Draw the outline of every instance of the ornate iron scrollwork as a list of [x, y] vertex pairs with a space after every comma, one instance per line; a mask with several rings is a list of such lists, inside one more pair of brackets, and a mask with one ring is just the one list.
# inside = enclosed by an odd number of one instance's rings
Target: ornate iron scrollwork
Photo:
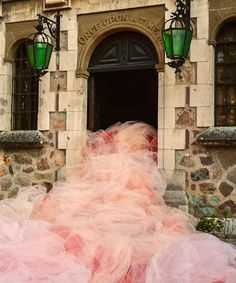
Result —
[[57, 14], [53, 17], [57, 20], [55, 21], [54, 21], [44, 16], [39, 14], [37, 15], [38, 17], [39, 25], [43, 25], [44, 22], [46, 24], [48, 29], [51, 36], [56, 39], [56, 45], [55, 50], [59, 51], [60, 49], [60, 20], [63, 15], [59, 12], [57, 12]]
[[171, 13], [171, 18], [174, 19], [182, 19], [185, 23], [186, 25], [190, 25], [190, 0], [186, 0], [184, 1], [180, 0], [176, 0], [175, 3], [176, 7], [176, 11]]
[[176, 10], [175, 12], [172, 12], [172, 17], [179, 18], [184, 18], [186, 15], [187, 8], [185, 3], [182, 2], [184, 1], [178, 0], [176, 2], [175, 0]]

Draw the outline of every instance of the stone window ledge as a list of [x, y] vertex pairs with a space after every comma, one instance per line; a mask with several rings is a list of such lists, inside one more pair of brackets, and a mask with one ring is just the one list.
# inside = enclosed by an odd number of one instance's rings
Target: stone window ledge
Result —
[[205, 131], [200, 134], [197, 138], [197, 142], [204, 145], [211, 146], [236, 146], [236, 127], [232, 127], [213, 127], [209, 128]]
[[31, 130], [27, 131], [6, 131], [0, 132], [0, 148], [40, 148], [44, 146], [46, 142], [46, 140], [40, 131], [34, 130]]

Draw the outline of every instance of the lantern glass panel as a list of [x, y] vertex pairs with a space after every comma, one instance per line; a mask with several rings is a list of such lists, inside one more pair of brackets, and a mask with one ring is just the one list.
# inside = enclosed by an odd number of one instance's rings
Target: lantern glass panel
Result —
[[165, 30], [163, 32], [163, 37], [166, 53], [166, 54], [168, 58], [172, 58], [173, 54], [172, 43], [172, 37], [171, 30], [169, 29]]
[[173, 57], [175, 58], [179, 58], [183, 57], [183, 53], [184, 47], [185, 37], [186, 31], [183, 29], [173, 29], [172, 31], [172, 35], [173, 53]]
[[187, 57], [189, 52], [191, 42], [192, 38], [192, 36], [193, 32], [190, 30], [186, 30], [185, 33], [186, 31], [185, 38], [184, 46], [183, 55], [185, 57]]
[[171, 59], [186, 58], [188, 55], [189, 50], [192, 37], [192, 31], [181, 28], [175, 28], [171, 29], [168, 29], [163, 31], [163, 38], [167, 57]]
[[39, 42], [35, 42], [34, 44], [35, 60], [35, 64], [34, 68], [37, 70], [41, 70], [45, 69], [45, 63], [47, 47], [47, 43]]
[[48, 69], [49, 64], [53, 49], [53, 46], [51, 44], [47, 44], [47, 48], [45, 62], [45, 69]]
[[35, 59], [34, 54], [34, 46], [33, 42], [30, 42], [26, 44], [26, 48], [28, 60], [30, 64], [30, 65], [33, 69], [35, 64], [34, 59]]
[[29, 62], [32, 68], [37, 71], [41, 71], [42, 70], [47, 69], [49, 64], [53, 48], [52, 44], [51, 44], [47, 42], [29, 42], [31, 43], [27, 43], [27, 54]]

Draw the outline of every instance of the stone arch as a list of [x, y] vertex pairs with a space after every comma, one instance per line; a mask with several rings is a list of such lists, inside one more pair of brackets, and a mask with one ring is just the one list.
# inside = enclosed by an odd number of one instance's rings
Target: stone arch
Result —
[[[135, 11], [127, 12], [134, 14], [127, 14], [132, 20], [117, 21], [113, 21], [109, 24], [101, 27], [102, 20], [98, 21], [98, 17], [91, 15], [91, 22], [95, 23], [94, 27], [91, 23], [90, 25], [82, 25], [83, 19], [81, 21], [81, 29], [83, 29], [79, 34], [78, 39], [80, 39], [80, 35], [85, 34], [87, 28], [87, 37], [86, 44], [79, 41], [78, 50], [77, 77], [82, 76], [89, 77], [88, 68], [89, 62], [92, 55], [97, 46], [106, 38], [115, 33], [123, 31], [131, 31], [143, 34], [145, 36], [150, 40], [155, 48], [159, 63], [157, 67], [160, 71], [164, 69], [164, 62], [165, 54], [164, 47], [162, 41], [161, 29], [164, 23], [165, 13], [164, 6], [156, 6], [156, 11], [157, 15], [156, 16], [152, 14], [153, 8], [150, 10], [139, 9], [139, 12], [136, 16]], [[115, 14], [111, 16], [105, 13], [99, 18], [104, 19], [115, 19]], [[141, 19], [142, 11], [144, 11], [144, 16], [143, 16], [146, 21], [145, 23], [140, 20]], [[99, 27], [95, 32], [96, 27], [96, 23], [101, 25]], [[89, 33], [92, 29], [93, 28], [93, 32]], [[121, 14], [124, 15], [125, 11]], [[81, 15], [85, 17], [87, 15]]]
[[226, 23], [231, 21], [236, 20], [236, 8], [233, 12], [226, 15], [222, 18], [219, 16], [214, 18], [214, 22], [212, 24], [211, 22], [209, 33], [209, 44], [215, 46], [216, 46], [216, 39], [218, 34], [221, 29]]
[[18, 48], [22, 43], [26, 41], [26, 38], [22, 38], [18, 39], [15, 39], [16, 41], [11, 42], [8, 47], [5, 53], [5, 55], [4, 60], [8, 62], [12, 63], [14, 59], [15, 53]]
[[92, 55], [97, 46], [106, 38], [115, 33], [123, 31], [131, 31], [138, 32], [146, 36], [153, 44], [155, 48], [159, 62], [160, 62], [159, 65], [164, 65], [164, 52], [163, 47], [157, 39], [152, 36], [149, 32], [144, 30], [140, 28], [134, 28], [134, 27], [130, 25], [131, 26], [125, 25], [127, 26], [110, 27], [104, 30], [97, 34], [95, 38], [89, 40], [88, 42], [79, 55], [77, 73], [77, 75], [89, 75], [87, 70], [88, 68], [89, 62]]
[[5, 53], [4, 60], [8, 62], [12, 62], [16, 50], [22, 42], [26, 41], [26, 40], [31, 34], [35, 32], [35, 30], [34, 26], [36, 25], [37, 21], [33, 20], [31, 21], [20, 22], [14, 23], [7, 23], [6, 26], [6, 34]]

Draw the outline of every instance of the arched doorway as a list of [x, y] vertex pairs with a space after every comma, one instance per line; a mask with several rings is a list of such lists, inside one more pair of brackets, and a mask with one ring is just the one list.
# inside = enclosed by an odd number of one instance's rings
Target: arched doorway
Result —
[[150, 40], [140, 33], [132, 32], [120, 32], [112, 35], [101, 42], [95, 50], [90, 60], [88, 72], [90, 73], [88, 99], [88, 128], [93, 131], [100, 129], [104, 129], [117, 122], [123, 122], [133, 120], [143, 121], [157, 128], [157, 117], [158, 75], [155, 66], [158, 62], [155, 49]]

